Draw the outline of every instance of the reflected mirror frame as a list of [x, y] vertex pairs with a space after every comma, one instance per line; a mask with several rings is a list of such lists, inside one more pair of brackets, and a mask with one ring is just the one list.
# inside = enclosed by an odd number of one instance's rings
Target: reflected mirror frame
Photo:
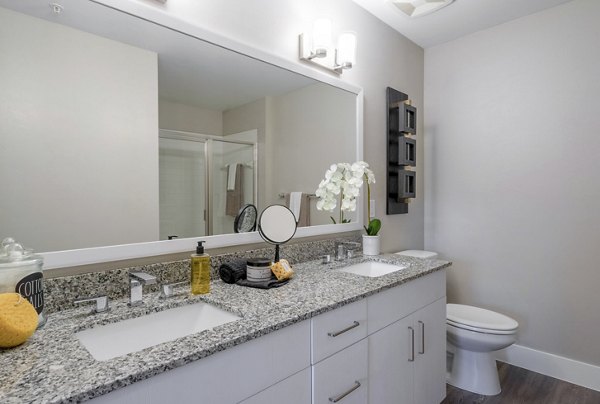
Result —
[[[256, 231], [257, 221], [257, 208], [252, 204], [246, 204], [241, 208], [236, 217], [234, 221], [234, 233], [247, 232], [251, 232]], [[251, 222], [251, 226], [247, 228], [243, 227], [248, 221], [247, 217], [253, 217]]]
[[[179, 32], [185, 35], [226, 48], [232, 51], [307, 77], [349, 92], [356, 96], [356, 135], [354, 141], [356, 145], [356, 160], [363, 160], [363, 130], [364, 94], [362, 88], [303, 65], [283, 58], [266, 51], [238, 42], [220, 34], [185, 21], [176, 16], [167, 14], [157, 7], [142, 7], [130, 0], [94, 0], [95, 3], [134, 16]], [[170, 241], [157, 241], [70, 250], [46, 252], [41, 253], [45, 260], [44, 269], [62, 268], [168, 254], [191, 251], [197, 240], [208, 239], [211, 248], [255, 243], [262, 239], [255, 231], [251, 233], [219, 235], [199, 238], [177, 239]], [[361, 230], [363, 222], [363, 207], [360, 203], [357, 212], [358, 222], [305, 227], [298, 230], [298, 237], [305, 237]]]

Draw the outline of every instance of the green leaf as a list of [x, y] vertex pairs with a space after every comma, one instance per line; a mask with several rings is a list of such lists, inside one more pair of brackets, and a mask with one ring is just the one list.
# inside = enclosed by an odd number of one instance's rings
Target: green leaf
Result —
[[[351, 223], [351, 220], [347, 218], [343, 218], [342, 220], [341, 218], [340, 224], [345, 223]], [[337, 224], [336, 219], [335, 221], [334, 217], [330, 216], [330, 218], [333, 223], [333, 224]]]
[[378, 219], [373, 219], [371, 220], [370, 220], [367, 228], [365, 228], [367, 235], [372, 236], [373, 236], [377, 235], [381, 228], [381, 221]]

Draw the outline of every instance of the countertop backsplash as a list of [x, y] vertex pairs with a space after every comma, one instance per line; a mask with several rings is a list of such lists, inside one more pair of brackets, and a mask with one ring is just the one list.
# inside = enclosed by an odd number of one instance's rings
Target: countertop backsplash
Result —
[[[123, 298], [129, 294], [129, 272], [141, 271], [156, 276], [157, 280], [156, 284], [145, 287], [144, 293], [158, 292], [160, 284], [185, 281], [189, 281], [190, 273], [190, 259], [176, 261], [165, 262], [97, 272], [45, 279], [44, 284], [45, 307], [48, 314], [63, 310], [74, 308], [73, 301], [77, 298], [102, 295], [106, 295], [112, 300]], [[287, 259], [292, 265], [316, 259], [326, 254], [330, 254], [333, 258], [336, 242], [362, 242], [362, 237], [358, 234], [322, 240], [292, 243], [281, 246], [281, 258]], [[244, 250], [211, 256], [211, 279], [218, 279], [218, 269], [222, 262], [233, 259], [257, 257], [272, 257], [274, 253], [274, 245], [263, 248]]]

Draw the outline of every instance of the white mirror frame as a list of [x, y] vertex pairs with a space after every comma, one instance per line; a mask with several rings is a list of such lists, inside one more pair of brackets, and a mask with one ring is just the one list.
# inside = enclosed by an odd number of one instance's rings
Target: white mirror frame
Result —
[[[89, 0], [146, 20], [196, 38], [253, 58], [314, 79], [347, 91], [356, 94], [356, 160], [363, 160], [363, 93], [362, 89], [320, 72], [271, 54], [237, 42], [228, 38], [178, 19], [165, 13], [158, 9], [146, 4], [136, 3], [130, 0]], [[44, 258], [44, 269], [51, 269], [154, 256], [192, 251], [198, 240], [205, 240], [206, 249], [264, 242], [257, 232], [252, 232], [158, 241], [40, 253]], [[298, 228], [294, 238], [298, 238], [360, 230], [363, 228], [363, 199], [359, 199], [357, 210], [357, 221], [351, 223], [322, 225]]]

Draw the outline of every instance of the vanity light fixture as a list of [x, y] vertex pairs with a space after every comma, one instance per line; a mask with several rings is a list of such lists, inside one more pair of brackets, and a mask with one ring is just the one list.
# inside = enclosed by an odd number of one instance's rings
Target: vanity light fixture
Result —
[[426, 15], [434, 12], [439, 10], [444, 7], [452, 3], [455, 0], [391, 0], [392, 4], [407, 15], [412, 18]]
[[336, 48], [332, 47], [331, 21], [327, 19], [318, 19], [313, 22], [311, 35], [304, 33], [299, 35], [299, 58], [304, 61], [312, 63], [338, 74], [342, 73], [344, 69], [348, 69], [352, 68], [356, 61], [356, 35], [352, 32], [343, 32], [339, 35]]

